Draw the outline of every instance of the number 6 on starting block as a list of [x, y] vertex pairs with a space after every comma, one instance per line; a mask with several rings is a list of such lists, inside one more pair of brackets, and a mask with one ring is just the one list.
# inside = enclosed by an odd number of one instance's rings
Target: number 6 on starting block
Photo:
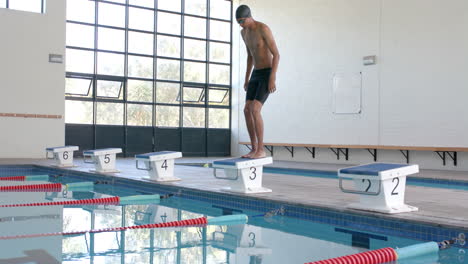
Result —
[[[78, 150], [80, 148], [77, 146], [64, 146], [60, 147], [56, 147], [46, 148], [46, 158], [49, 159], [53, 159], [57, 162], [55, 166], [60, 167], [72, 167], [74, 166], [73, 161], [73, 152]], [[52, 153], [53, 155], [51, 158], [48, 153]]]
[[[229, 187], [224, 187], [223, 190], [242, 193], [259, 193], [272, 192], [272, 190], [267, 188], [262, 187], [263, 165], [274, 163], [271, 157], [266, 157], [264, 158], [255, 159], [243, 158], [238, 158], [214, 161], [213, 164], [214, 171], [213, 171], [215, 178], [231, 180], [232, 181]], [[223, 168], [227, 177], [218, 177], [216, 174], [216, 168]]]
[[[164, 151], [161, 152], [156, 152], [137, 155], [135, 156], [136, 162], [136, 168], [139, 170], [144, 170], [148, 171], [149, 176], [151, 180], [162, 182], [167, 181], [178, 181], [181, 179], [174, 176], [174, 159], [182, 157], [182, 152]], [[146, 167], [139, 167], [139, 161], [143, 161]]]

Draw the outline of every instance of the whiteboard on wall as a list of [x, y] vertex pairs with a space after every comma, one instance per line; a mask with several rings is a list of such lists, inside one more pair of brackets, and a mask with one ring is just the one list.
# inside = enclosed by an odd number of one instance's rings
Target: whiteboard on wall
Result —
[[362, 109], [362, 75], [359, 71], [359, 73], [335, 73], [333, 76], [333, 114], [360, 114]]

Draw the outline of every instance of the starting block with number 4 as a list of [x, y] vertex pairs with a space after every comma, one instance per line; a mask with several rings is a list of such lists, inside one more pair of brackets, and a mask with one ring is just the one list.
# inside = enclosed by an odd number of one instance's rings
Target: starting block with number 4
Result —
[[[151, 180], [162, 182], [167, 181], [178, 181], [181, 179], [174, 176], [174, 159], [182, 157], [182, 152], [164, 151], [160, 152], [156, 152], [137, 155], [135, 156], [136, 162], [136, 168], [139, 170], [144, 170], [148, 171], [149, 176]], [[143, 161], [145, 167], [139, 167], [139, 161]]]
[[[229, 187], [224, 187], [223, 190], [241, 193], [259, 193], [272, 192], [272, 190], [267, 188], [262, 187], [263, 165], [274, 163], [271, 157], [266, 157], [264, 158], [255, 159], [245, 158], [237, 158], [214, 161], [213, 164], [214, 171], [213, 171], [215, 178], [231, 180], [232, 181]], [[217, 176], [216, 169], [218, 168], [224, 169], [226, 177], [221, 177]]]
[[[54, 159], [57, 167], [72, 167], [74, 166], [73, 161], [73, 157], [74, 151], [76, 151], [80, 148], [77, 146], [63, 146], [61, 147], [54, 147], [46, 148], [46, 158], [49, 159]], [[50, 157], [49, 154], [53, 154]]]
[[[344, 192], [358, 194], [360, 199], [359, 203], [350, 204], [348, 208], [392, 214], [397, 213], [409, 212], [418, 210], [418, 208], [404, 204], [405, 189], [406, 181], [406, 176], [419, 172], [418, 165], [397, 164], [387, 163], [375, 163], [371, 164], [346, 168], [338, 170], [339, 183], [340, 189]], [[349, 179], [354, 181], [355, 190], [345, 188], [343, 185], [343, 179]]]
[[[116, 159], [116, 154], [121, 153], [123, 149], [119, 148], [109, 148], [105, 149], [88, 150], [83, 152], [84, 159], [84, 163], [95, 164], [95, 171], [103, 173], [114, 173], [119, 171], [115, 169]], [[91, 160], [86, 159], [90, 158]]]

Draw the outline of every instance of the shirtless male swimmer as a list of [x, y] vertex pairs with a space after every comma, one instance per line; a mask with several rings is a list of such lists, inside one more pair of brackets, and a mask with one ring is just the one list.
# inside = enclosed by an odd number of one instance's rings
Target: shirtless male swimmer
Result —
[[266, 156], [263, 140], [264, 128], [261, 110], [263, 105], [270, 94], [276, 91], [276, 74], [278, 67], [280, 56], [270, 28], [266, 24], [253, 20], [249, 6], [241, 5], [236, 9], [236, 20], [242, 28], [241, 34], [247, 49], [247, 68], [245, 78], [244, 89], [246, 92], [246, 102], [244, 111], [247, 127], [251, 142], [252, 150], [242, 158], [261, 158]]

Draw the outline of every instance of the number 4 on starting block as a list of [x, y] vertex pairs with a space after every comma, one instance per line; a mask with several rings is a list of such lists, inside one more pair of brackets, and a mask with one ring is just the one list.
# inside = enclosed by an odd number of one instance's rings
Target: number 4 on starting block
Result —
[[[149, 176], [151, 180], [162, 182], [167, 181], [178, 181], [181, 179], [174, 176], [174, 159], [182, 157], [182, 152], [164, 151], [160, 152], [156, 152], [137, 155], [135, 156], [136, 162], [136, 168], [140, 170], [144, 170], [148, 171]], [[146, 167], [139, 167], [139, 161], [143, 161]]]

